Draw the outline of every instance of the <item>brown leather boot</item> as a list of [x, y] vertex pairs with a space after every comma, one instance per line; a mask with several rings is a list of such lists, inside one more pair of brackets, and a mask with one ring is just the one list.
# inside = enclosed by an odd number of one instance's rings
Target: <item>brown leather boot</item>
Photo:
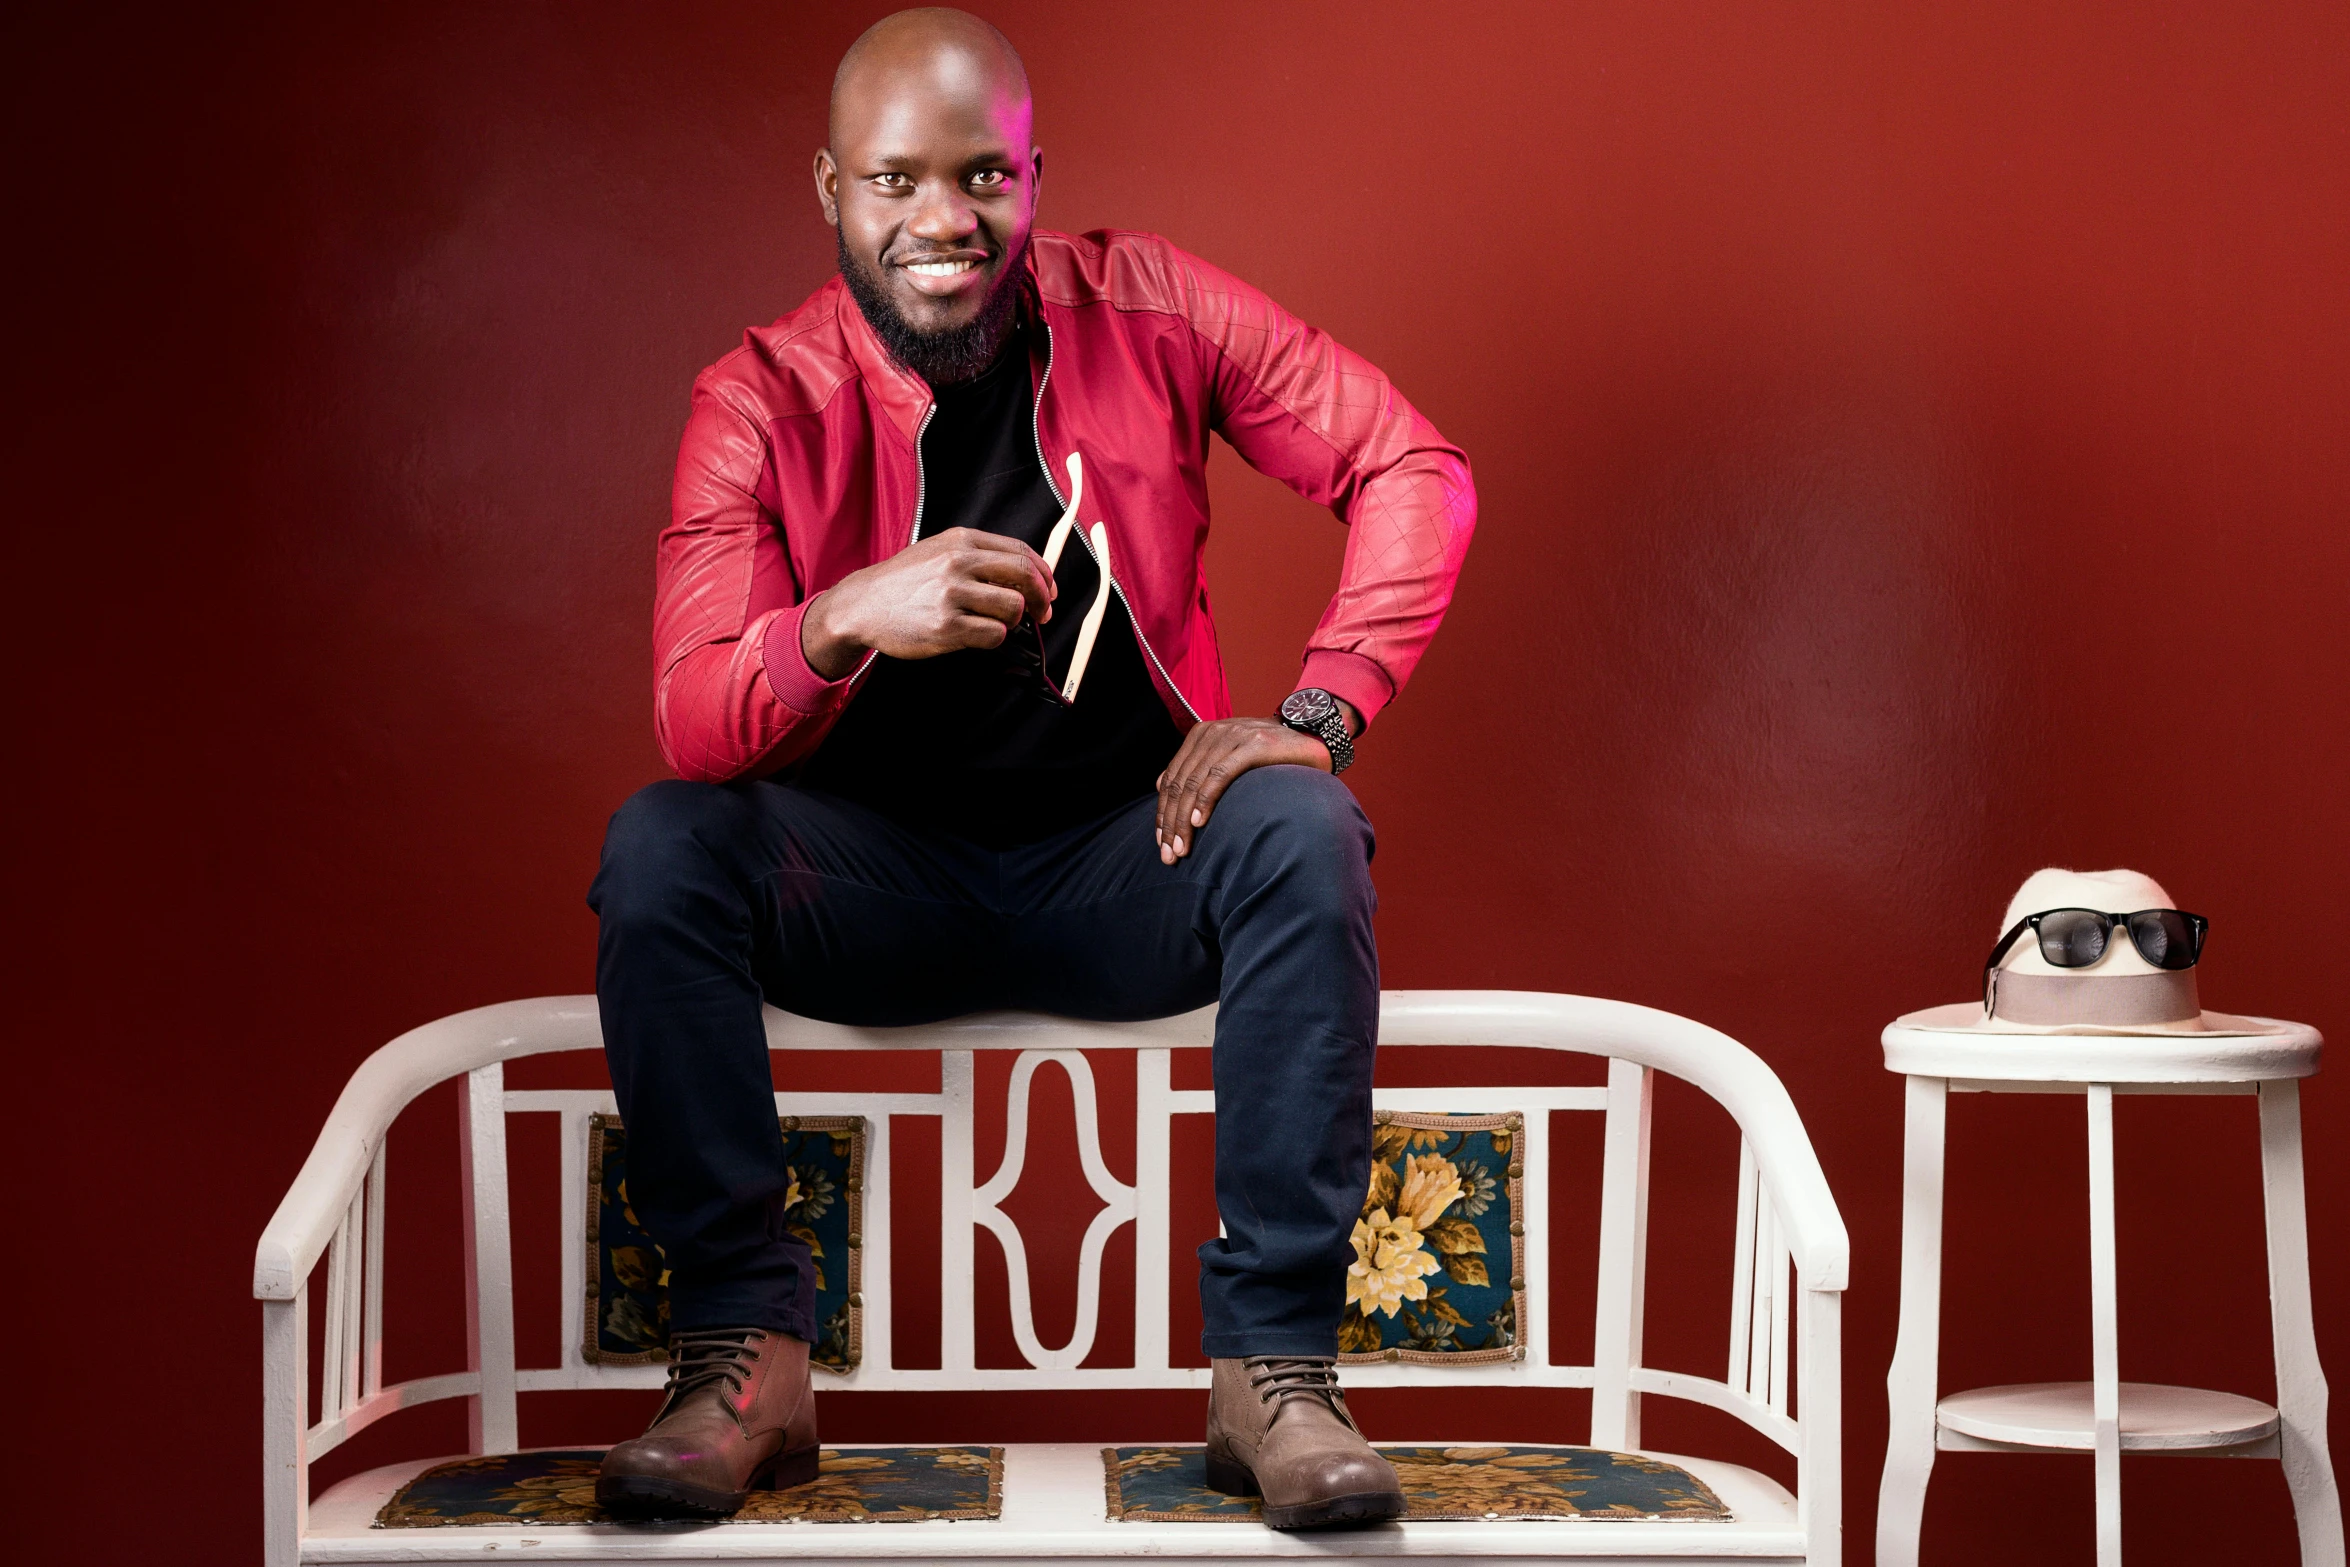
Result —
[[596, 1488], [597, 1503], [608, 1512], [625, 1517], [724, 1517], [740, 1508], [752, 1490], [792, 1488], [817, 1478], [818, 1438], [806, 1342], [779, 1332], [734, 1327], [673, 1335], [667, 1398], [645, 1435], [613, 1446], [603, 1461]]
[[1206, 1468], [1208, 1483], [1227, 1494], [1263, 1496], [1263, 1522], [1277, 1530], [1365, 1524], [1401, 1517], [1407, 1504], [1394, 1469], [1370, 1447], [1347, 1411], [1332, 1359], [1255, 1357], [1215, 1360], [1207, 1427]]

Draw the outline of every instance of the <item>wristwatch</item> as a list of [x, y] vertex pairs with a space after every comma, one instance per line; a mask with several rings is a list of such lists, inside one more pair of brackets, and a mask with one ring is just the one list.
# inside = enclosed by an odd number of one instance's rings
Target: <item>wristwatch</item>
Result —
[[1333, 774], [1345, 772], [1354, 759], [1353, 745], [1339, 701], [1331, 692], [1317, 688], [1303, 688], [1292, 693], [1279, 708], [1280, 721], [1287, 727], [1320, 739], [1330, 752]]

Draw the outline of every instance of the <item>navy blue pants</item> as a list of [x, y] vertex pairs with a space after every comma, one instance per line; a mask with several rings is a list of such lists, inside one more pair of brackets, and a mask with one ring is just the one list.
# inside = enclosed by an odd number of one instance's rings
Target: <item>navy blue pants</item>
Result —
[[813, 1018], [867, 1026], [917, 1024], [1000, 1007], [1111, 1021], [1166, 1016], [1220, 1000], [1214, 1047], [1217, 1197], [1226, 1235], [1199, 1249], [1207, 1355], [1334, 1355], [1353, 1228], [1367, 1184], [1379, 982], [1373, 935], [1372, 829], [1347, 787], [1322, 771], [1282, 764], [1236, 778], [1187, 858], [1169, 868], [1157, 857], [1152, 796], [1042, 843], [999, 853], [915, 829], [840, 798], [780, 783], [654, 783], [614, 814], [589, 902], [600, 918], [597, 987], [606, 1051], [629, 1144], [631, 1203], [670, 1267], [673, 1328], [759, 1326], [814, 1340], [812, 1258], [779, 1222], [787, 1180], [761, 1015], [761, 1001]]

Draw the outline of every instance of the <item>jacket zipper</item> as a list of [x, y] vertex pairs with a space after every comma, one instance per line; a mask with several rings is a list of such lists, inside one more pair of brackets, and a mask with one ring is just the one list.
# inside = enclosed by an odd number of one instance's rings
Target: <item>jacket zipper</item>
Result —
[[[926, 408], [917, 428], [915, 445], [917, 480], [917, 494], [907, 548], [919, 541], [926, 503], [926, 473], [922, 458], [921, 441], [936, 411], [936, 403], [934, 399]], [[877, 650], [869, 650], [855, 674], [861, 675], [879, 655]]]
[[917, 429], [916, 443], [917, 495], [908, 547], [919, 541], [926, 500], [926, 476], [921, 453], [921, 441], [936, 410], [936, 403], [934, 399], [926, 408]]
[[[921, 454], [921, 439], [936, 411], [935, 399], [925, 410], [917, 429], [916, 443], [917, 495], [908, 542], [908, 548], [919, 540], [926, 500], [926, 477]], [[877, 650], [868, 649], [856, 668], [848, 678], [852, 683], [862, 677], [879, 655]]]
[[[1041, 442], [1041, 404], [1053, 367], [1053, 335], [1049, 324], [1039, 317], [1046, 339], [1046, 365], [1037, 385], [1032, 413], [1032, 433], [1036, 454], [1054, 500], [1065, 509], [1067, 503], [1060, 491]], [[1113, 592], [1128, 615], [1136, 640], [1167, 689], [1173, 693], [1196, 724], [1203, 721], [1179, 687], [1167, 673], [1151, 645], [1127, 596], [1112, 572], [1104, 571]], [[1085, 546], [1089, 555], [1095, 554], [1084, 526], [1080, 521], [1072, 531], [1077, 540]], [[1097, 570], [1103, 570], [1101, 561], [1096, 557]], [[919, 502], [918, 498], [917, 531], [919, 526]]]

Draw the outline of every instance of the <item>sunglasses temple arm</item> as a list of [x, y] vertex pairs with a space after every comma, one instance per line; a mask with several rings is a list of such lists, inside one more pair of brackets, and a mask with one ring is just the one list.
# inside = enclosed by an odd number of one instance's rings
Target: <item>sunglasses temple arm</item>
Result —
[[1986, 968], [1995, 967], [2020, 938], [2033, 927], [2033, 920], [2028, 916], [2018, 922], [2006, 932], [1986, 960]]
[[2020, 918], [1990, 951], [1989, 959], [1983, 959], [1983, 1017], [1990, 1017], [1990, 1001], [2000, 988], [2000, 959], [2005, 959], [2008, 949], [2016, 944], [2016, 937], [2033, 928], [2033, 920]]
[[1096, 596], [1081, 626], [1068, 677], [1062, 688], [1064, 699], [1071, 704], [1075, 702], [1101, 627], [1109, 601], [1112, 576], [1106, 528], [1098, 522], [1091, 526], [1088, 534], [1094, 549], [1100, 576]]
[[1064, 512], [1050, 533], [1042, 556], [1049, 570], [1057, 570], [1060, 558], [1070, 533], [1077, 525], [1077, 515], [1083, 488], [1083, 473], [1080, 454], [1072, 452], [1065, 463], [1070, 477], [1070, 493]]

